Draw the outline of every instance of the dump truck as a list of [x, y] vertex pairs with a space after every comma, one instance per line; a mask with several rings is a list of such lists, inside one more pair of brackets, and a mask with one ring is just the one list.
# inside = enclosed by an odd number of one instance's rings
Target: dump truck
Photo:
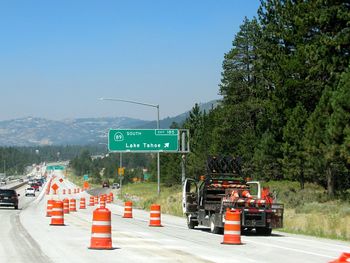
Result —
[[260, 182], [251, 180], [242, 175], [241, 168], [241, 159], [232, 157], [222, 157], [210, 156], [207, 161], [206, 174], [198, 177], [198, 179], [186, 178], [183, 185], [183, 199], [182, 201], [183, 211], [187, 219], [187, 225], [190, 230], [198, 226], [203, 226], [210, 227], [210, 231], [217, 234], [223, 232], [225, 221], [225, 214], [228, 209], [241, 212], [241, 231], [253, 231], [258, 235], [271, 235], [272, 229], [283, 227], [283, 219], [284, 205], [276, 202], [276, 196], [271, 193], [268, 188], [261, 188]]

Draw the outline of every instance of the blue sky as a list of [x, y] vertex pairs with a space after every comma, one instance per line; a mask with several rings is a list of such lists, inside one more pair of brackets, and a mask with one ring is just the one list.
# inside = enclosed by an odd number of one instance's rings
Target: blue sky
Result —
[[230, 50], [234, 36], [245, 16], [251, 18], [256, 15], [260, 0], [185, 0], [77, 1], [12, 1], [0, 1], [0, 120], [30, 116], [57, 119], [85, 117], [124, 116], [149, 120], [157, 118], [155, 109], [147, 107], [118, 102], [98, 101], [99, 97], [113, 97], [160, 105], [160, 117], [174, 116], [190, 109], [194, 104], [220, 98], [218, 94], [223, 55]]

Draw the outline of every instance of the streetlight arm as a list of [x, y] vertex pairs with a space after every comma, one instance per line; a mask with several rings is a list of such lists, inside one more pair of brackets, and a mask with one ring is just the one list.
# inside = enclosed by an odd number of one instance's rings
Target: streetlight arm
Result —
[[145, 103], [129, 100], [120, 99], [116, 98], [100, 98], [100, 100], [117, 101], [131, 103], [140, 105], [149, 106], [157, 108], [159, 108], [159, 105], [153, 104]]

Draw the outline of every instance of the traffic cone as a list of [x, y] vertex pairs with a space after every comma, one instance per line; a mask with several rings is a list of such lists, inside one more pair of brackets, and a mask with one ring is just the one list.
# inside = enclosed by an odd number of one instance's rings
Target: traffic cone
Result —
[[89, 206], [94, 206], [94, 197], [92, 196], [90, 196], [89, 202]]
[[114, 196], [112, 192], [109, 193], [111, 194], [109, 194], [111, 202], [115, 201], [114, 200]]
[[52, 210], [54, 201], [53, 199], [49, 199], [48, 201], [47, 199], [47, 212], [46, 217], [51, 217], [52, 213]]
[[86, 209], [86, 201], [84, 197], [83, 197], [81, 198], [80, 199], [80, 205], [79, 209]]
[[113, 249], [112, 247], [111, 228], [111, 211], [106, 208], [98, 208], [94, 210], [93, 215], [92, 230], [90, 245], [89, 249]]
[[68, 189], [68, 194], [71, 194], [71, 189]]
[[106, 203], [105, 198], [106, 197], [102, 196], [100, 198], [100, 208], [105, 208], [106, 207]]
[[69, 199], [67, 198], [66, 197], [63, 201], [63, 210], [64, 214], [69, 214]]
[[111, 203], [111, 196], [109, 195], [107, 195], [106, 199], [106, 203]]
[[337, 259], [333, 261], [328, 262], [330, 263], [349, 263], [350, 261], [350, 253], [344, 253], [346, 252], [342, 253], [340, 257]]
[[132, 211], [132, 203], [131, 201], [127, 201], [126, 203], [125, 201], [124, 210], [124, 214], [123, 218], [133, 218]]
[[69, 211], [72, 212], [76, 212], [77, 211], [76, 206], [76, 201], [73, 197], [71, 200], [70, 198], [69, 207]]
[[241, 215], [239, 211], [235, 211], [227, 210], [226, 212], [224, 230], [224, 238], [222, 244], [237, 245], [241, 245], [241, 224], [240, 219]]
[[150, 222], [149, 226], [154, 227], [162, 227], [161, 222], [161, 218], [160, 205], [156, 204], [152, 204], [150, 210]]
[[99, 204], [99, 200], [98, 196], [94, 196], [94, 204], [97, 205]]
[[54, 201], [52, 210], [51, 223], [50, 225], [53, 226], [64, 226], [64, 219], [63, 206], [63, 202], [61, 201]]
[[66, 193], [66, 189], [63, 189], [63, 195], [67, 194]]

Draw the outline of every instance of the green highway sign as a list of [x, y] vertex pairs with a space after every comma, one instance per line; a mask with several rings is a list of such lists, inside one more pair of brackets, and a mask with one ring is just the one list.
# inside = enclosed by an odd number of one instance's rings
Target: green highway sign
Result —
[[109, 151], [114, 152], [177, 152], [179, 147], [178, 145], [179, 135], [179, 131], [176, 129], [134, 129], [130, 130], [122, 129], [110, 129], [108, 137], [108, 147]]
[[46, 170], [52, 171], [53, 170], [64, 170], [64, 166], [58, 165], [49, 165], [51, 166], [47, 166]]

